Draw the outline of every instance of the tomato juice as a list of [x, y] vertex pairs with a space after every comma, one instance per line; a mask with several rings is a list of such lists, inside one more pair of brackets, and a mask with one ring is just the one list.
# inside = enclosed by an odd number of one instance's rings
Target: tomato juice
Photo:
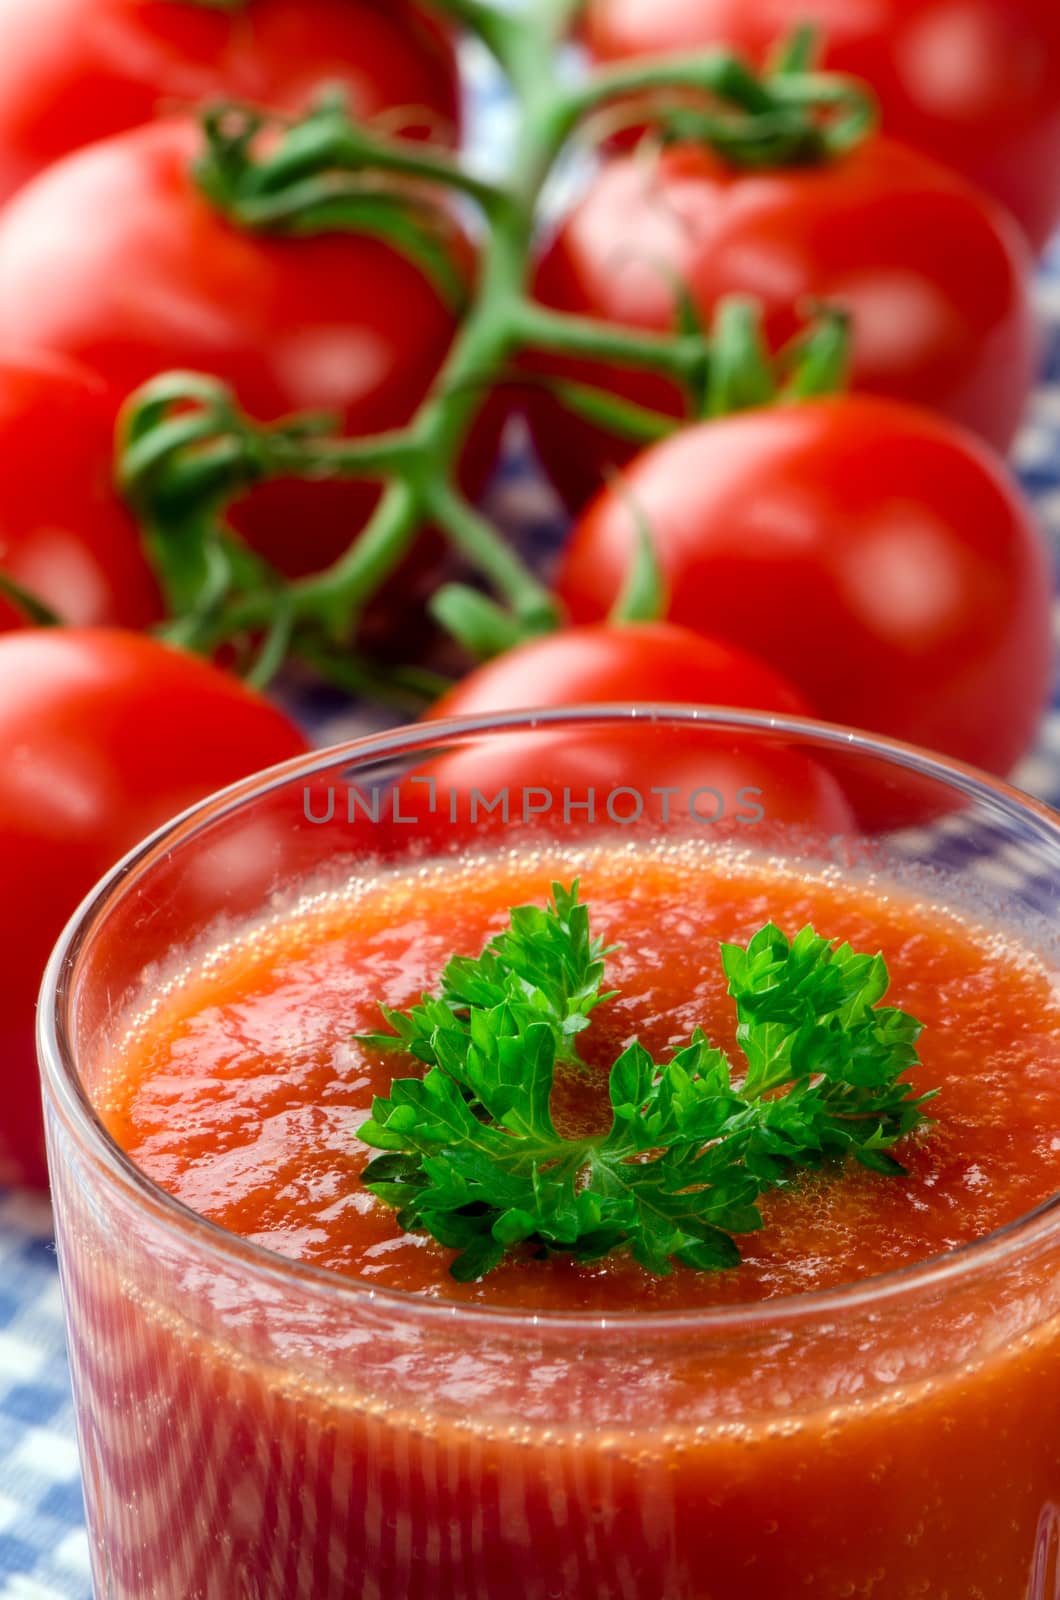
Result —
[[[1060, 1191], [1060, 993], [1055, 972], [1011, 934], [941, 908], [936, 889], [765, 856], [735, 844], [638, 842], [562, 849], [547, 844], [440, 863], [411, 863], [288, 900], [147, 973], [143, 996], [97, 1044], [84, 1076], [114, 1140], [189, 1214], [116, 1185], [105, 1209], [91, 1202], [90, 1159], [53, 1162], [98, 1594], [121, 1600], [826, 1600], [1055, 1600], [1060, 1588], [1060, 1243], [1032, 1224], [987, 1241]], [[355, 1137], [374, 1097], [416, 1066], [353, 1039], [378, 1026], [377, 1002], [403, 1008], [432, 988], [452, 953], [475, 955], [516, 904], [545, 902], [552, 879], [578, 875], [595, 931], [617, 946], [604, 985], [620, 994], [594, 1014], [582, 1053], [600, 1082], [557, 1083], [556, 1117], [592, 1122], [611, 1061], [634, 1035], [663, 1060], [699, 1025], [739, 1061], [718, 941], [745, 941], [770, 918], [791, 935], [803, 926], [887, 956], [893, 1003], [925, 1022], [915, 1086], [940, 1089], [931, 1125], [902, 1145], [903, 1179], [845, 1165], [806, 1177], [763, 1201], [765, 1228], [741, 1238], [740, 1268], [652, 1277], [621, 1255], [590, 1265], [522, 1257], [473, 1284], [456, 1284], [441, 1245], [401, 1229], [358, 1180], [369, 1153]]]

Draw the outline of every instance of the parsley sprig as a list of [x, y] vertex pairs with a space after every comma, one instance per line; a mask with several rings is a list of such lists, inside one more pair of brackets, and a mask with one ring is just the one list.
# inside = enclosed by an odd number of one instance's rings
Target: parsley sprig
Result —
[[610, 1072], [611, 1127], [597, 1136], [566, 1139], [553, 1124], [551, 1098], [557, 1065], [578, 1063], [576, 1041], [596, 1008], [614, 996], [601, 992], [608, 948], [590, 934], [588, 910], [574, 886], [553, 885], [550, 905], [515, 908], [508, 929], [493, 939], [477, 959], [457, 957], [443, 971], [439, 994], [404, 1012], [381, 1008], [391, 1032], [365, 1036], [362, 1044], [409, 1054], [427, 1066], [426, 1075], [396, 1079], [358, 1136], [386, 1153], [368, 1163], [362, 1182], [396, 1211], [403, 1230], [424, 1230], [458, 1254], [449, 1270], [461, 1282], [482, 1277], [523, 1244], [589, 1261], [624, 1247], [651, 1273], [667, 1274], [675, 1263], [706, 1270], [733, 1267], [742, 1259], [734, 1236], [763, 1226], [757, 1200], [827, 1158], [849, 1155], [881, 1174], [904, 1173], [890, 1149], [926, 1120], [922, 1109], [930, 1094], [916, 1096], [902, 1076], [916, 1062], [921, 1024], [902, 1010], [880, 1006], [890, 981], [884, 960], [822, 938], [808, 925], [792, 941], [770, 923], [745, 946], [722, 944], [722, 961], [738, 1016], [737, 1040], [744, 1058], [740, 1073], [700, 1030], [663, 1065], [635, 1040], [621, 1054]]

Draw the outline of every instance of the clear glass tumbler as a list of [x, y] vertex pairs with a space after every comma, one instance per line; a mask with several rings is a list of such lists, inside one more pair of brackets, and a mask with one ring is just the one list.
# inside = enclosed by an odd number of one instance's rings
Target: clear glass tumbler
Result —
[[909, 890], [1004, 929], [1059, 971], [1060, 826], [1056, 815], [995, 781], [902, 747], [809, 722], [684, 707], [568, 711], [402, 729], [307, 758], [226, 791], [167, 827], [120, 865], [83, 906], [56, 950], [42, 990], [40, 1041], [50, 1159], [96, 1591], [99, 1600], [575, 1600], [915, 1600], [1059, 1600], [1060, 1584], [1060, 1204], [1054, 1201], [1000, 1232], [945, 1257], [841, 1289], [707, 1312], [601, 1316], [481, 1309], [380, 1289], [280, 1258], [201, 1219], [150, 1182], [111, 1141], [92, 1106], [104, 1048], [181, 950], [204, 950], [246, 919], [281, 908], [305, 886], [420, 866], [435, 855], [546, 840], [554, 858], [612, 836], [630, 848], [687, 832]]

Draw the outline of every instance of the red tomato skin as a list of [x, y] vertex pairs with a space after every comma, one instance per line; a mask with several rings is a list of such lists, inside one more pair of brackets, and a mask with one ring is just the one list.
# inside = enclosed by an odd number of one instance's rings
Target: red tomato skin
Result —
[[[230, 384], [248, 413], [267, 421], [301, 410], [335, 411], [351, 436], [403, 425], [429, 387], [453, 336], [453, 316], [416, 266], [376, 239], [348, 235], [288, 239], [249, 234], [228, 224], [202, 198], [188, 170], [202, 140], [193, 124], [173, 121], [136, 129], [69, 156], [22, 191], [0, 217], [0, 346], [16, 339], [81, 362], [102, 376], [114, 411], [135, 387], [162, 371], [178, 368], [212, 373]], [[330, 482], [268, 485], [254, 491], [236, 512], [234, 524], [266, 557], [292, 576], [319, 569], [346, 550], [379, 494], [375, 485]]]
[[144, 636], [111, 629], [29, 629], [0, 636], [0, 821], [0, 877], [11, 930], [0, 969], [0, 1055], [6, 1071], [0, 1121], [0, 1184], [45, 1182], [43, 1147], [33, 1042], [34, 1006], [45, 962], [66, 921], [93, 885], [127, 850], [173, 815], [226, 784], [306, 750], [304, 737], [279, 711], [220, 670]]
[[821, 26], [826, 37], [823, 65], [865, 79], [878, 95], [887, 132], [953, 168], [1006, 205], [1039, 248], [1060, 220], [1060, 9], [1053, 0], [753, 0], [590, 0], [584, 31], [595, 56], [606, 61], [728, 44], [761, 65], [779, 40], [807, 21]]
[[744, 651], [665, 621], [619, 624], [598, 623], [568, 629], [527, 642], [479, 666], [429, 708], [427, 720], [540, 707], [604, 703], [634, 704], [665, 703], [736, 706], [803, 716], [811, 715], [807, 701], [773, 669]]
[[458, 120], [458, 83], [452, 47], [440, 30], [404, 4], [381, 5], [372, 0], [254, 0], [251, 6], [228, 13], [184, 0], [0, 0], [0, 199], [4, 199], [50, 163], [91, 142], [210, 101], [228, 97], [288, 113], [302, 112], [324, 83], [344, 87], [354, 112], [363, 119], [401, 110], [397, 123], [422, 132], [436, 127], [454, 135]]
[[[141, 546], [135, 522], [118, 499], [112, 483], [112, 425], [103, 385], [90, 372], [60, 358], [29, 352], [0, 358], [0, 571], [47, 604], [63, 621], [80, 626], [118, 624], [134, 629], [148, 626], [162, 615], [161, 599]], [[0, 595], [0, 632], [25, 625], [24, 614]]]
[[[609, 728], [498, 735], [430, 763], [401, 793], [402, 814], [418, 819], [413, 831], [437, 848], [455, 847], [499, 830], [543, 829], [568, 838], [573, 830], [592, 838], [602, 827], [691, 825], [694, 830], [744, 834], [752, 823], [755, 841], [764, 842], [763, 827], [808, 826], [828, 834], [850, 832], [854, 820], [838, 784], [820, 765], [779, 740], [773, 748], [741, 747], [738, 737], [697, 729], [686, 733], [640, 721]], [[570, 628], [523, 644], [479, 667], [432, 706], [426, 720], [546, 707], [663, 703], [730, 706], [800, 717], [810, 714], [807, 702], [784, 678], [748, 653], [669, 622], [612, 625], [602, 623]], [[482, 809], [474, 791], [489, 797], [508, 792], [509, 818]], [[546, 790], [553, 803], [540, 815], [523, 816], [523, 807], [539, 805]], [[608, 797], [620, 790], [614, 804], [621, 822], [607, 814]], [[424, 777], [435, 781], [433, 814]], [[640, 801], [644, 816], [627, 820]], [[591, 792], [593, 817], [585, 809]], [[567, 793], [574, 805], [565, 813]]]
[[[684, 282], [705, 322], [726, 294], [752, 296], [762, 304], [768, 341], [776, 349], [797, 334], [814, 302], [847, 309], [853, 314], [852, 388], [936, 409], [1005, 451], [1016, 433], [1034, 377], [1037, 340], [1028, 286], [1029, 256], [1011, 221], [961, 180], [915, 152], [883, 139], [873, 139], [830, 166], [757, 174], [737, 173], [701, 147], [677, 147], [654, 162], [619, 156], [604, 169], [566, 220], [538, 266], [535, 294], [550, 307], [660, 333], [675, 326], [674, 281]], [[529, 395], [528, 412], [544, 462], [568, 502], [578, 507], [602, 485], [602, 466], [629, 459], [631, 448], [560, 412], [554, 400], [539, 388]], [[663, 380], [609, 367], [535, 362], [536, 366], [593, 381], [640, 403], [680, 416], [684, 406], [676, 387]]]
[[[857, 827], [842, 786], [827, 768], [779, 736], [771, 748], [752, 747], [735, 735], [678, 732], [643, 720], [620, 727], [539, 733], [490, 734], [486, 740], [429, 761], [398, 791], [399, 826], [396, 818], [388, 837], [426, 853], [458, 853], [503, 840], [515, 844], [529, 835], [595, 844], [605, 835], [647, 833], [656, 837], [690, 832], [717, 840], [737, 838], [758, 848], [784, 848], [792, 829], [824, 836], [851, 835]], [[507, 812], [497, 802], [506, 796]]]
[[978, 442], [928, 414], [869, 397], [850, 397], [742, 415], [688, 429], [641, 455], [625, 474], [625, 498], [609, 490], [599, 496], [574, 531], [556, 586], [576, 622], [604, 616], [622, 585], [635, 537], [629, 503], [647, 520], [670, 595], [669, 619], [754, 652], [792, 682], [826, 720], [899, 738], [1003, 775], [1030, 746], [1049, 695], [1053, 662], [1050, 560], [1027, 507], [997, 461]]

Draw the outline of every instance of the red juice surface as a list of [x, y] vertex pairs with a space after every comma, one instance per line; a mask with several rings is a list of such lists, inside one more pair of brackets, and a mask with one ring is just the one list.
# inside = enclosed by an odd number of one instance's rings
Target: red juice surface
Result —
[[[142, 1417], [157, 1410], [161, 1370], [200, 1419], [197, 1450], [210, 1456], [208, 1504], [196, 1469], [145, 1493], [126, 1455], [97, 1440], [98, 1480], [111, 1526], [124, 1522], [113, 1497], [134, 1487], [155, 1531], [148, 1562], [130, 1521], [108, 1576], [115, 1596], [254, 1600], [585, 1599], [756, 1600], [884, 1595], [890, 1600], [1053, 1600], [1060, 1491], [1060, 1262], [1022, 1261], [975, 1284], [838, 1308], [800, 1321], [806, 1291], [831, 1289], [945, 1254], [1015, 1220], [1060, 1189], [1060, 1010], [1056, 978], [1016, 944], [884, 884], [805, 875], [747, 856], [673, 848], [587, 853], [580, 862], [516, 856], [416, 872], [315, 899], [231, 938], [169, 981], [131, 1025], [97, 1082], [98, 1105], [116, 1141], [161, 1185], [207, 1219], [287, 1257], [459, 1309], [403, 1340], [400, 1300], [371, 1305], [381, 1322], [344, 1360], [284, 1339], [281, 1359], [249, 1359], [212, 1308], [208, 1336], [179, 1327], [189, 1277], [163, 1313], [157, 1286], [121, 1284], [148, 1359], [131, 1375], [75, 1349], [83, 1389], [126, 1379]], [[594, 932], [615, 945], [604, 987], [618, 990], [579, 1043], [596, 1081], [557, 1086], [557, 1116], [590, 1127], [600, 1115], [609, 1065], [633, 1036], [663, 1060], [699, 1026], [740, 1064], [718, 943], [747, 940], [769, 919], [791, 936], [803, 926], [887, 958], [893, 1003], [925, 1023], [915, 1087], [940, 1089], [934, 1123], [900, 1148], [907, 1177], [883, 1177], [849, 1163], [817, 1173], [764, 1200], [765, 1229], [739, 1239], [745, 1263], [733, 1271], [652, 1277], [622, 1255], [590, 1265], [522, 1257], [469, 1286], [449, 1277], [450, 1253], [425, 1236], [407, 1234], [357, 1180], [371, 1153], [355, 1137], [373, 1099], [415, 1064], [359, 1045], [353, 1036], [378, 1028], [378, 1003], [405, 1008], [436, 983], [451, 954], [476, 955], [515, 904], [546, 901], [551, 878], [578, 871]], [[569, 1335], [525, 1331], [525, 1319], [475, 1322], [482, 1308], [584, 1313]], [[730, 1314], [697, 1326], [649, 1314], [714, 1308]], [[114, 1290], [73, 1284], [107, 1323]], [[202, 1301], [224, 1300], [200, 1277]], [[266, 1534], [284, 1525], [282, 1555]]]

